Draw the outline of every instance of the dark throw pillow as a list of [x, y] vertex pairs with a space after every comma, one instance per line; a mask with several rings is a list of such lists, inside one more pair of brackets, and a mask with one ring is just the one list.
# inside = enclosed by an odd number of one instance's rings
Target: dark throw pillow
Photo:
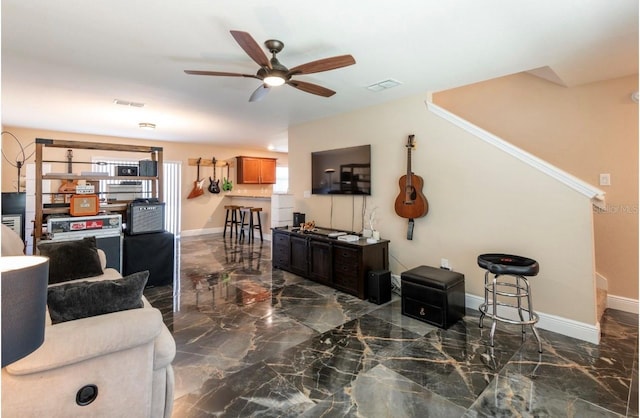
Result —
[[38, 246], [41, 255], [49, 258], [49, 284], [53, 284], [83, 278], [95, 277], [103, 274], [100, 259], [97, 251], [96, 238], [93, 236], [79, 240], [58, 242], [41, 242]]
[[142, 295], [149, 275], [149, 271], [143, 271], [118, 279], [89, 282], [85, 281], [69, 283], [58, 286], [49, 287], [47, 301], [50, 316], [53, 324], [115, 312], [143, 307]]

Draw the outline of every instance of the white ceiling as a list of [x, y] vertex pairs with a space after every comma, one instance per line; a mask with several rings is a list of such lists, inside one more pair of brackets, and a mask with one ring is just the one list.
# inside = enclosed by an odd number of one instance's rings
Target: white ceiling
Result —
[[[537, 74], [569, 86], [638, 73], [638, 0], [629, 0], [371, 0], [351, 1], [251, 0], [2, 0], [2, 125], [149, 139], [265, 147], [270, 144], [283, 151], [287, 150], [287, 130], [289, 126], [417, 94], [443, 90], [522, 71], [537, 69]], [[259, 69], [229, 34], [230, 29], [249, 32], [260, 45], [272, 37], [286, 44], [278, 59], [289, 68], [312, 60], [351, 53], [357, 62], [354, 66], [296, 78], [335, 90], [337, 94], [329, 98], [312, 95], [287, 86], [272, 89], [264, 101], [249, 103], [248, 98], [261, 81], [250, 78], [212, 77], [185, 75], [184, 69], [254, 73]], [[365, 86], [390, 78], [401, 82], [401, 86], [375, 93]], [[114, 99], [145, 103], [143, 109], [113, 104]], [[157, 123], [157, 130], [149, 132], [138, 128], [138, 122]]]

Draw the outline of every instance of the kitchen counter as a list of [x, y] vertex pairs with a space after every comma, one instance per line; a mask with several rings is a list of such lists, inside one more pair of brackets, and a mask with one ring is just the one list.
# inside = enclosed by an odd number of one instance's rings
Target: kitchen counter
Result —
[[259, 194], [255, 192], [251, 193], [243, 193], [237, 192], [224, 193], [222, 197], [228, 197], [233, 199], [233, 205], [260, 207], [263, 209], [261, 213], [263, 229], [268, 230], [270, 225], [271, 228], [275, 227], [292, 225], [293, 221], [293, 213], [294, 199], [292, 194], [276, 193], [271, 195], [263, 194]]
[[236, 198], [253, 199], [270, 200], [271, 200], [271, 196], [269, 195], [259, 195], [249, 194], [237, 193], [234, 193], [230, 194], [226, 194], [222, 195], [225, 197]]

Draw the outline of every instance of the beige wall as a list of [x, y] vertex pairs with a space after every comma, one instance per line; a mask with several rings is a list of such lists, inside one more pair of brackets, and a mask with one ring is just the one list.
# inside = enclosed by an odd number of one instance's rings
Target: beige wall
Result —
[[[440, 258], [447, 258], [454, 269], [465, 274], [467, 294], [482, 295], [483, 272], [476, 264], [477, 255], [487, 252], [509, 252], [535, 258], [541, 263], [541, 272], [533, 281], [534, 296], [538, 311], [590, 324], [596, 324], [592, 216], [591, 204], [589, 199], [427, 111], [421, 95], [331, 118], [292, 127], [289, 132], [289, 165], [291, 173], [290, 187], [296, 198], [296, 210], [306, 213], [307, 220], [315, 220], [317, 225], [359, 230], [362, 198], [346, 196], [315, 196], [303, 198], [304, 192], [311, 187], [310, 153], [314, 151], [363, 144], [372, 144], [372, 196], [367, 199], [367, 208], [377, 208], [378, 227], [383, 238], [390, 239], [390, 262], [392, 271], [397, 274], [419, 265], [440, 266]], [[413, 153], [413, 171], [424, 179], [424, 192], [430, 204], [430, 213], [416, 221], [413, 241], [406, 240], [407, 220], [395, 215], [394, 201], [399, 192], [398, 179], [405, 171], [407, 134], [416, 134], [417, 147]]]
[[630, 93], [638, 90], [638, 75], [569, 88], [562, 87], [525, 73], [522, 73], [434, 94], [435, 103], [591, 184], [598, 185], [600, 173], [611, 173], [611, 186], [597, 186], [606, 192], [607, 210], [595, 213], [596, 271], [608, 280], [609, 294], [638, 300], [638, 104], [631, 102]]
[[[236, 148], [227, 148], [204, 144], [191, 144], [144, 140], [48, 131], [5, 126], [3, 129], [14, 134], [26, 148], [27, 154], [34, 150], [33, 142], [35, 138], [45, 138], [112, 143], [150, 145], [163, 147], [163, 157], [165, 161], [182, 161], [182, 181], [181, 188], [183, 197], [181, 227], [181, 231], [187, 231], [222, 227], [224, 223], [224, 204], [230, 204], [230, 198], [224, 198], [224, 193], [214, 195], [205, 190], [204, 195], [193, 199], [185, 199], [193, 187], [197, 172], [196, 166], [188, 166], [188, 159], [201, 157], [206, 160], [215, 157], [219, 160], [231, 160], [235, 165], [235, 155], [246, 155], [278, 158], [278, 164], [287, 164], [287, 154], [252, 150], [240, 147]], [[2, 169], [2, 191], [16, 191], [17, 170], [3, 160]], [[126, 158], [126, 154], [101, 151], [74, 150], [74, 159], [88, 161], [93, 156], [106, 156]], [[234, 183], [234, 191], [244, 191], [248, 193], [270, 193], [271, 187], [248, 185], [236, 185], [234, 167], [232, 166], [230, 176]], [[2, 138], [2, 149], [6, 156], [13, 161], [18, 153], [17, 142], [6, 133]], [[56, 158], [65, 159], [66, 149], [47, 149], [46, 159], [59, 153]], [[209, 183], [208, 177], [213, 175], [212, 167], [201, 167], [200, 177], [206, 177], [205, 188]], [[145, 158], [145, 154], [134, 153], [128, 156], [139, 159]], [[67, 167], [61, 167], [60, 171], [65, 172]], [[218, 169], [217, 178], [222, 173]], [[226, 168], [223, 175], [226, 176]], [[78, 171], [83, 169], [79, 166]]]

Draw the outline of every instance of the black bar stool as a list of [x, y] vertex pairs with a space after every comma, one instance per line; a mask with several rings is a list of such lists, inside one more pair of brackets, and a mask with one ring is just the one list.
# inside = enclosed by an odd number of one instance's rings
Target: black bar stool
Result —
[[[535, 326], [539, 319], [538, 315], [533, 311], [531, 293], [528, 281], [525, 276], [536, 276], [539, 271], [539, 265], [535, 260], [515, 255], [491, 253], [478, 256], [477, 262], [480, 267], [486, 270], [484, 282], [484, 303], [479, 306], [480, 315], [479, 326], [483, 328], [483, 320], [485, 316], [492, 318], [492, 323], [490, 335], [490, 345], [494, 347], [494, 337], [497, 321], [511, 324], [522, 325], [522, 339], [525, 340], [525, 327], [529, 324], [538, 343], [538, 352], [542, 353], [542, 344]], [[510, 319], [498, 313], [498, 306], [517, 309], [519, 320]], [[498, 296], [516, 299], [516, 305], [498, 301]], [[515, 281], [498, 281], [498, 277], [510, 276]], [[527, 308], [523, 307], [522, 301], [525, 297], [527, 302]], [[523, 311], [528, 313], [528, 319], [524, 318]], [[493, 279], [488, 278], [490, 273], [494, 275]], [[488, 298], [491, 292], [492, 300]]]
[[[263, 236], [261, 224], [261, 220], [260, 213], [263, 209], [259, 207], [242, 207], [240, 210], [241, 214], [240, 231], [240, 239], [244, 236], [245, 229], [247, 229], [249, 242], [254, 241], [254, 230], [257, 229], [260, 234], [260, 239], [263, 243]], [[255, 214], [256, 222], [254, 222], [253, 214]]]
[[240, 224], [240, 220], [239, 213], [241, 206], [233, 205], [227, 205], [223, 207], [226, 209], [225, 220], [223, 232], [223, 237], [226, 237], [226, 232], [228, 225], [230, 229], [230, 237], [233, 238], [233, 233], [234, 227], [236, 232], [236, 237], [238, 237], [238, 225]]

